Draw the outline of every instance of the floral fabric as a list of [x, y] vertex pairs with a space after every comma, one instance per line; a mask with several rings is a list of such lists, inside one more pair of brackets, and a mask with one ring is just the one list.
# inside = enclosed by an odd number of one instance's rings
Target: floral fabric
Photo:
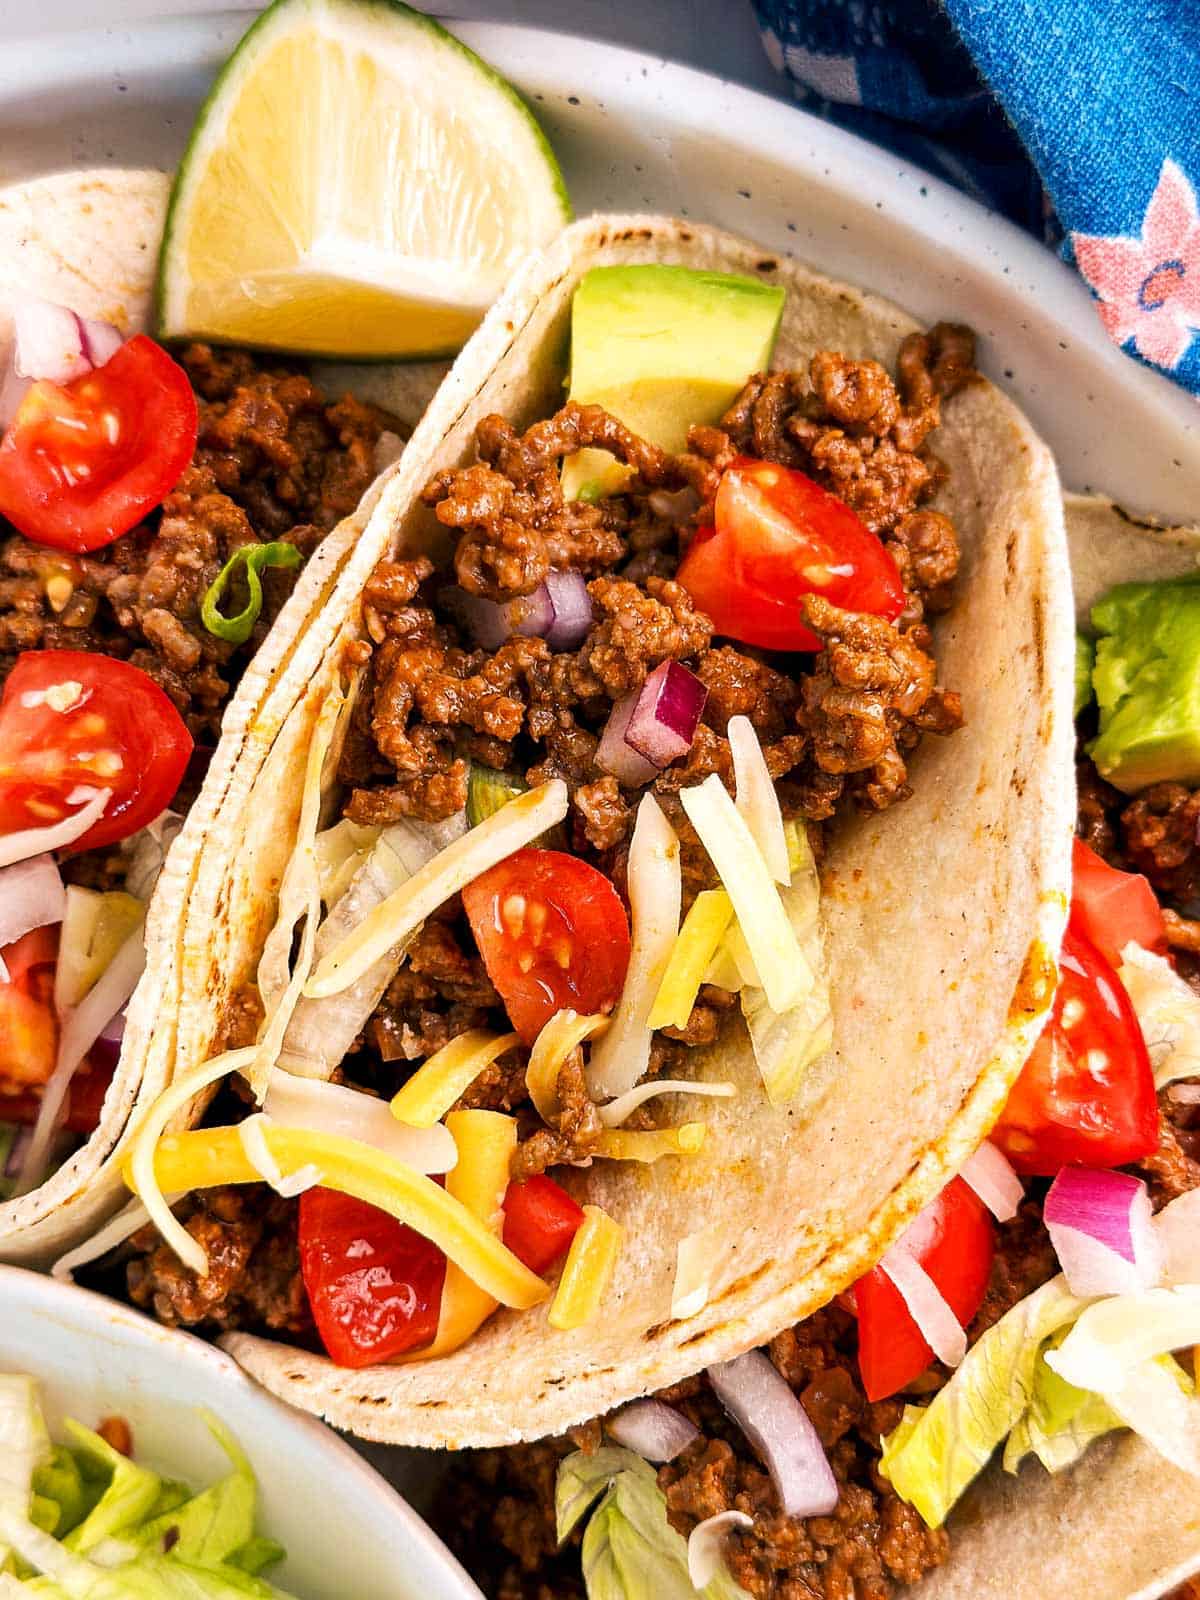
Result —
[[1123, 349], [1200, 395], [1200, 0], [925, 0], [755, 0], [768, 54], [807, 107], [889, 146], [1047, 239], [1073, 262], [1093, 292], [1098, 316], [1109, 335]]

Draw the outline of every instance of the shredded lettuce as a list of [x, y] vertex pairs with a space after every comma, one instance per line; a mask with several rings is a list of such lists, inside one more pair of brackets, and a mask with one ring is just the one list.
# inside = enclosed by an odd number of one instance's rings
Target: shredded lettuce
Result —
[[914, 1506], [931, 1528], [940, 1527], [952, 1507], [1028, 1409], [1034, 1393], [1038, 1360], [1044, 1341], [1077, 1318], [1088, 1303], [1071, 1295], [1060, 1275], [1017, 1304], [978, 1340], [948, 1383], [925, 1409], [907, 1405], [902, 1421], [884, 1441], [881, 1469], [903, 1499]]
[[254, 1532], [258, 1491], [250, 1464], [228, 1431], [211, 1415], [205, 1419], [232, 1462], [233, 1472], [199, 1494], [126, 1458], [95, 1433], [74, 1421], [63, 1422], [64, 1443], [51, 1447], [34, 1379], [0, 1374], [0, 1594], [49, 1596], [51, 1600], [246, 1600], [290, 1600], [258, 1574], [283, 1557], [281, 1546]]
[[694, 1600], [698, 1593], [708, 1600], [749, 1600], [724, 1567], [701, 1592], [694, 1589], [688, 1574], [686, 1542], [669, 1524], [665, 1499], [658, 1487], [655, 1470], [631, 1450], [605, 1447], [585, 1455], [582, 1451], [565, 1458], [559, 1469], [556, 1488], [556, 1518], [559, 1541], [564, 1540], [594, 1505], [582, 1543], [583, 1572], [589, 1600]]
[[1008, 1473], [1015, 1473], [1024, 1459], [1031, 1453], [1052, 1473], [1071, 1466], [1094, 1440], [1122, 1425], [1120, 1420], [1103, 1399], [1071, 1384], [1045, 1362], [1046, 1349], [1055, 1349], [1067, 1332], [1064, 1327], [1039, 1350], [1035, 1364], [1033, 1390], [1028, 1409], [1009, 1435], [1003, 1455], [1003, 1466]]
[[1177, 1079], [1200, 1076], [1200, 997], [1164, 958], [1131, 941], [1123, 950], [1119, 977], [1135, 1009], [1154, 1069], [1156, 1088], [1161, 1089]]

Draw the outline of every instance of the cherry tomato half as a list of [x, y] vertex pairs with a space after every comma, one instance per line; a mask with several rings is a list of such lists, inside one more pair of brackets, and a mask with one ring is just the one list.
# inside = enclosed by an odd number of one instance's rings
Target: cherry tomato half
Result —
[[[906, 1249], [926, 1271], [965, 1328], [978, 1311], [987, 1287], [994, 1251], [994, 1233], [990, 1214], [969, 1185], [957, 1177], [913, 1221], [896, 1247]], [[858, 1321], [860, 1371], [867, 1397], [875, 1402], [897, 1392], [924, 1372], [934, 1357], [898, 1290], [880, 1266], [857, 1281], [853, 1291]]]
[[1113, 966], [1089, 938], [1077, 913], [1073, 913], [1062, 945], [1059, 982], [1050, 1019], [1021, 1072], [992, 1136], [1020, 1174], [1052, 1175], [1067, 1163], [1109, 1168], [1143, 1158], [1157, 1148], [1158, 1111], [1153, 1072], [1137, 1016]]
[[714, 526], [696, 535], [676, 574], [720, 635], [762, 647], [793, 651], [818, 651], [823, 644], [800, 620], [800, 605], [804, 596], [817, 593], [839, 607], [895, 619], [906, 604], [902, 582], [893, 558], [851, 509], [800, 471], [740, 456], [723, 474], [714, 505]]
[[1149, 882], [1143, 875], [1121, 871], [1110, 866], [1083, 841], [1076, 837], [1073, 847], [1072, 913], [1081, 929], [1114, 967], [1120, 967], [1122, 949], [1131, 941], [1161, 955], [1167, 955], [1168, 947], [1162, 909]]
[[320, 1187], [307, 1190], [300, 1197], [299, 1246], [301, 1273], [319, 1335], [331, 1359], [341, 1367], [360, 1368], [430, 1344], [437, 1332], [446, 1267], [446, 1256], [428, 1240], [387, 1213], [353, 1197]]
[[609, 1012], [620, 997], [630, 955], [630, 933], [625, 909], [609, 878], [571, 854], [527, 847], [497, 864], [463, 889], [462, 900], [489, 977], [504, 1002], [513, 1025], [526, 1044], [532, 1044], [541, 1028], [558, 1010], [570, 1008], [582, 1013]]
[[[58, 1025], [53, 1002], [54, 975], [57, 956], [59, 931], [56, 925], [35, 929], [1, 950], [8, 973], [8, 982], [0, 982], [0, 1083], [13, 1090], [17, 1099], [24, 1099], [21, 1090], [39, 1089], [49, 1080], [55, 1065], [58, 1041]], [[0, 1111], [0, 1120], [17, 1121], [25, 1119], [4, 1116]], [[37, 1113], [37, 1096], [33, 1096], [33, 1118]]]
[[534, 1273], [541, 1275], [565, 1254], [584, 1219], [582, 1209], [570, 1195], [550, 1178], [540, 1174], [509, 1185], [504, 1202], [503, 1243]]
[[0, 445], [0, 513], [31, 540], [60, 550], [83, 552], [104, 547], [135, 526], [174, 487], [191, 460], [196, 445], [198, 421], [195, 397], [185, 371], [159, 346], [141, 334], [127, 341], [104, 366], [62, 386], [43, 381], [30, 387]]
[[79, 787], [110, 789], [112, 796], [103, 815], [71, 848], [81, 850], [118, 842], [148, 824], [172, 801], [183, 775], [194, 744], [179, 714], [164, 692], [142, 670], [114, 658], [83, 651], [40, 651], [21, 654], [7, 680], [0, 701], [0, 833], [48, 826], [77, 811], [81, 802], [68, 798]]

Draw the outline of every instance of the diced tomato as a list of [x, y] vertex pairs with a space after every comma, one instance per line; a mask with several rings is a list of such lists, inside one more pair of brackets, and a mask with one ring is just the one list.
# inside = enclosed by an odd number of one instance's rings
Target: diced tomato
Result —
[[1, 950], [9, 976], [7, 982], [0, 982], [0, 1081], [18, 1089], [17, 1098], [24, 1098], [22, 1091], [42, 1088], [53, 1072], [58, 1046], [58, 1025], [53, 1003], [54, 973], [58, 947], [58, 926], [47, 926], [33, 930]]
[[[98, 1052], [93, 1052], [72, 1078], [60, 1126], [69, 1132], [85, 1136], [94, 1132], [99, 1123], [104, 1100], [115, 1066], [115, 1055], [101, 1059]], [[36, 1120], [41, 1103], [40, 1096], [31, 1092], [12, 1095], [0, 1095], [0, 1123], [32, 1126]]]
[[437, 1331], [447, 1259], [435, 1245], [382, 1210], [339, 1192], [317, 1187], [301, 1194], [299, 1217], [299, 1249], [302, 1277], [319, 1335], [331, 1359], [341, 1367], [360, 1368], [430, 1344]]
[[159, 815], [175, 795], [192, 750], [192, 740], [175, 706], [146, 673], [128, 663], [92, 652], [48, 650], [22, 653], [6, 681], [0, 701], [0, 833], [48, 826], [77, 811], [82, 802], [69, 798], [78, 787], [110, 789], [111, 796], [104, 814], [71, 848], [81, 851], [126, 839]]
[[1111, 867], [1083, 841], [1076, 837], [1073, 848], [1072, 914], [1080, 928], [1115, 968], [1121, 966], [1121, 951], [1132, 941], [1160, 955], [1166, 955], [1168, 950], [1165, 924], [1160, 904], [1146, 877]]
[[1026, 1063], [991, 1136], [1019, 1173], [1052, 1176], [1066, 1163], [1108, 1168], [1144, 1158], [1157, 1147], [1158, 1111], [1152, 1067], [1135, 1011], [1111, 963], [1085, 932], [1081, 917], [1071, 914], [1060, 958], [1060, 978], [1050, 1019]]
[[504, 1202], [503, 1243], [532, 1271], [540, 1275], [565, 1254], [584, 1218], [582, 1209], [573, 1198], [552, 1179], [540, 1174], [509, 1185]]
[[462, 891], [463, 904], [490, 979], [503, 1000], [514, 1028], [529, 1045], [543, 1026], [558, 1010], [570, 1008], [582, 1014], [609, 1012], [620, 996], [629, 960], [631, 935], [625, 910], [610, 879], [577, 857], [557, 851], [529, 848], [515, 853], [487, 871]]
[[766, 648], [793, 651], [819, 651], [822, 642], [801, 622], [800, 605], [805, 596], [816, 593], [839, 607], [895, 619], [906, 604], [899, 570], [886, 549], [850, 508], [801, 472], [771, 463], [739, 456], [723, 475], [715, 498], [713, 527], [699, 530], [678, 569], [678, 580], [714, 623], [717, 634]]
[[[984, 1297], [994, 1253], [994, 1232], [989, 1212], [970, 1187], [957, 1177], [914, 1220], [899, 1243], [922, 1266], [964, 1327], [973, 1319]], [[902, 1295], [880, 1266], [860, 1278], [853, 1289], [858, 1324], [860, 1369], [866, 1394], [872, 1402], [890, 1396], [918, 1377], [934, 1360], [933, 1354], [908, 1310]]]
[[127, 341], [104, 366], [63, 386], [43, 381], [32, 385], [0, 443], [0, 513], [31, 540], [54, 548], [79, 553], [104, 547], [135, 526], [174, 487], [191, 460], [197, 439], [197, 405], [187, 374], [160, 346], [141, 334]]

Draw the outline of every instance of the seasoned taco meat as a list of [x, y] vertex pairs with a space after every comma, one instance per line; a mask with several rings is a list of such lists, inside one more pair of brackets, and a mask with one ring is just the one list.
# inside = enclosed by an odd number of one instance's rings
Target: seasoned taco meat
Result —
[[0, 542], [0, 679], [7, 675], [19, 651], [42, 649], [92, 650], [132, 662], [159, 684], [175, 703], [197, 743], [212, 746], [218, 737], [221, 713], [234, 685], [295, 583], [296, 570], [268, 569], [264, 574], [265, 604], [249, 641], [240, 647], [208, 633], [199, 617], [202, 599], [229, 557], [242, 546], [285, 539], [308, 556], [338, 521], [354, 509], [375, 475], [375, 451], [382, 433], [403, 431], [397, 420], [348, 396], [333, 404], [299, 371], [261, 366], [249, 354], [193, 345], [180, 358], [199, 398], [199, 435], [194, 459], [162, 506], [147, 522], [102, 550], [76, 557], [45, 548], [11, 532]]

